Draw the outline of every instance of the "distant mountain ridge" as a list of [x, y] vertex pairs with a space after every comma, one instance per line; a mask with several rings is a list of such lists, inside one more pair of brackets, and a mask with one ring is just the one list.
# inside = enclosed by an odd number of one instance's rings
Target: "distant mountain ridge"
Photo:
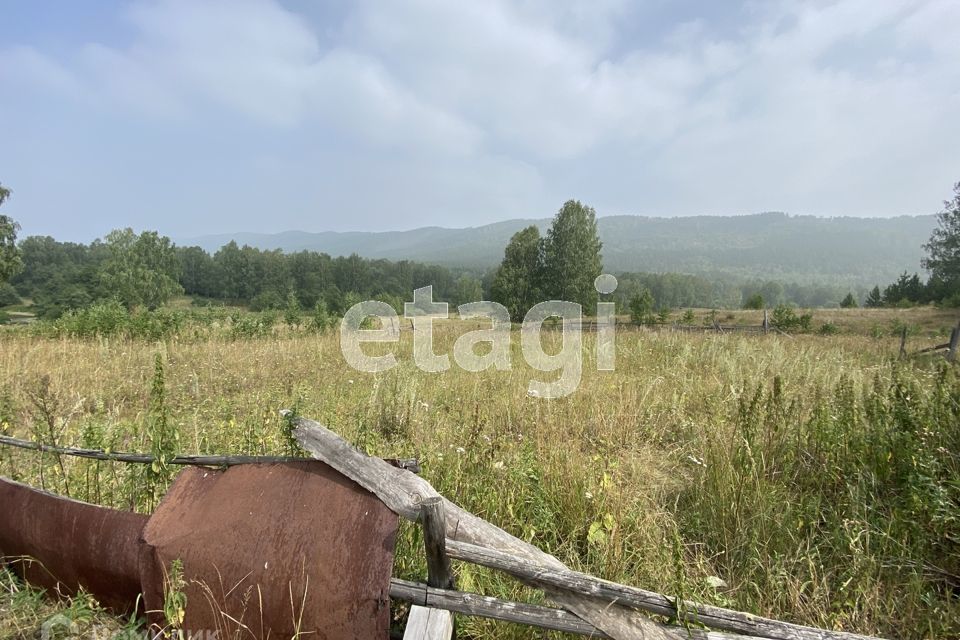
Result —
[[[887, 283], [904, 271], [919, 271], [924, 245], [937, 223], [934, 215], [875, 218], [792, 216], [780, 212], [733, 216], [702, 216], [667, 218], [636, 216], [614, 216], [598, 218], [605, 269], [612, 272], [681, 272], [717, 278], [758, 278], [809, 283], [839, 283], [860, 287]], [[263, 249], [279, 249], [289, 252], [308, 250], [324, 252], [334, 256], [357, 254], [367, 258], [405, 259], [473, 269], [493, 268], [502, 259], [504, 247], [515, 232], [534, 223], [545, 233], [551, 221], [547, 219], [515, 219], [472, 228], [424, 227], [406, 231], [370, 232], [311, 232], [291, 231], [274, 234], [240, 233], [211, 235], [176, 241], [183, 246], [197, 245], [212, 252], [231, 241]]]

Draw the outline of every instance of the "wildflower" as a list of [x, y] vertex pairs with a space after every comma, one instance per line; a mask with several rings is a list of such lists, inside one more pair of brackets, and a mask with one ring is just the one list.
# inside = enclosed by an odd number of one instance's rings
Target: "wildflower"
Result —
[[457, 447], [455, 451], [459, 454], [461, 454], [465, 453], [465, 448], [461, 447]]

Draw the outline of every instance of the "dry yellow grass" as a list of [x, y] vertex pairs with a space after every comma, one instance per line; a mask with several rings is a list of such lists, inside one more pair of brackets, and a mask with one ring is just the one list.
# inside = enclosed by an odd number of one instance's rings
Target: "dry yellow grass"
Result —
[[[718, 459], [725, 444], [741, 438], [737, 415], [759, 386], [769, 392], [776, 376], [794, 404], [798, 420], [807, 420], [841, 383], [860, 389], [891, 379], [898, 339], [865, 335], [871, 327], [902, 319], [938, 331], [953, 324], [950, 314], [925, 310], [884, 312], [842, 310], [817, 312], [816, 320], [836, 317], [848, 329], [834, 336], [680, 334], [666, 331], [624, 331], [618, 338], [616, 372], [596, 372], [592, 336], [586, 333], [583, 383], [571, 397], [548, 401], [527, 396], [527, 381], [552, 376], [529, 369], [519, 350], [519, 333], [513, 332], [513, 370], [472, 374], [454, 368], [442, 374], [426, 374], [413, 367], [411, 337], [406, 331], [398, 345], [380, 346], [397, 354], [400, 366], [380, 375], [350, 370], [340, 353], [338, 335], [278, 330], [270, 337], [233, 341], [217, 338], [160, 341], [48, 339], [17, 332], [0, 332], [0, 420], [6, 433], [34, 438], [41, 420], [32, 400], [46, 376], [63, 444], [89, 445], [94, 439], [116, 450], [149, 450], [145, 426], [155, 354], [165, 361], [168, 411], [180, 434], [182, 453], [283, 453], [287, 444], [279, 409], [290, 407], [329, 426], [372, 454], [420, 458], [424, 476], [453, 500], [586, 571], [633, 584], [811, 624], [868, 632], [900, 630], [882, 611], [902, 596], [884, 579], [864, 580], [860, 594], [837, 593], [837, 577], [845, 568], [817, 565], [816, 554], [784, 560], [759, 584], [756, 568], [737, 565], [738, 545], [765, 545], [765, 540], [700, 539], [710, 523], [694, 526], [692, 490], [719, 481], [705, 472], [705, 461]], [[135, 473], [118, 465], [68, 462], [73, 496], [125, 508], [141, 505]], [[513, 598], [531, 595], [489, 572], [461, 567], [459, 586]], [[946, 598], [919, 610], [914, 598], [905, 620], [930, 622], [910, 635], [921, 637], [943, 632], [943, 617], [960, 613]], [[40, 459], [32, 453], [0, 451], [0, 472], [39, 484]], [[395, 573], [409, 577], [424, 573], [414, 529], [404, 528]], [[526, 637], [524, 631], [478, 620], [463, 623], [463, 637]], [[465, 327], [454, 321], [439, 324], [437, 352], [446, 352]], [[60, 492], [65, 486], [48, 460], [44, 483]], [[816, 533], [790, 547], [792, 553], [816, 544]], [[780, 546], [750, 555], [756, 561], [783, 553]], [[719, 590], [707, 584], [709, 576], [719, 576], [731, 586]], [[761, 519], [768, 515], [760, 511], [736, 517]], [[736, 312], [737, 320], [750, 321], [752, 312]]]

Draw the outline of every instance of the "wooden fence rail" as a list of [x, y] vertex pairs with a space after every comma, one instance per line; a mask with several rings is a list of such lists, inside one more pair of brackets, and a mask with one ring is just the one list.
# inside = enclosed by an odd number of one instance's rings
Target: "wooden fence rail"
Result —
[[[690, 602], [679, 602], [665, 595], [611, 582], [571, 570], [556, 558], [523, 541], [444, 498], [424, 479], [389, 466], [378, 459], [369, 457], [317, 422], [285, 414], [295, 423], [294, 436], [305, 450], [375, 494], [394, 512], [412, 521], [420, 520], [424, 505], [442, 501], [445, 515], [445, 550], [451, 557], [503, 571], [528, 585], [542, 590], [548, 599], [580, 620], [579, 627], [586, 629], [586, 624], [617, 640], [646, 640], [689, 637], [687, 628], [661, 624], [644, 615], [640, 610], [675, 618], [695, 627], [704, 624], [736, 634], [780, 640], [865, 640], [866, 636], [814, 628], [764, 618], [741, 612]], [[464, 600], [447, 594], [447, 604]], [[707, 634], [712, 638], [735, 637], [731, 634]]]
[[[710, 605], [682, 601], [663, 594], [613, 582], [572, 570], [554, 557], [456, 505], [439, 494], [425, 479], [407, 471], [417, 467], [415, 460], [390, 461], [369, 457], [317, 422], [282, 412], [294, 426], [293, 435], [304, 450], [377, 496], [392, 511], [423, 526], [428, 572], [427, 584], [392, 579], [390, 596], [413, 604], [404, 640], [449, 640], [454, 632], [453, 613], [491, 618], [547, 629], [613, 640], [653, 640], [691, 638], [695, 640], [734, 640], [749, 637], [776, 640], [871, 640], [866, 636], [797, 625]], [[542, 591], [552, 606], [518, 603], [456, 590], [450, 559], [467, 562], [506, 573], [522, 583]], [[139, 463], [153, 462], [154, 456], [45, 445], [0, 435], [0, 444], [31, 450], [100, 460]], [[224, 466], [255, 463], [296, 461], [304, 459], [282, 456], [178, 456], [170, 461], [175, 465]], [[680, 621], [683, 626], [665, 624], [651, 619], [646, 613]], [[954, 343], [960, 340], [960, 328], [955, 330]], [[720, 631], [703, 630], [703, 625]]]

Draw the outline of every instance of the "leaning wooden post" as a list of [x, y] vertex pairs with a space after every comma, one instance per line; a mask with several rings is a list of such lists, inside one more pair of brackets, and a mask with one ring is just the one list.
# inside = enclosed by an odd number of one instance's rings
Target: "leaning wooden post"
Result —
[[762, 329], [764, 334], [768, 334], [769, 328], [768, 313], [766, 307], [763, 310], [763, 316]]
[[904, 326], [901, 332], [901, 336], [899, 352], [899, 358], [902, 359], [906, 357], [906, 346], [907, 332], [907, 328], [908, 327]]
[[[455, 588], [450, 559], [446, 551], [444, 500], [442, 496], [432, 496], [422, 500], [420, 518], [424, 536], [424, 544], [428, 568], [428, 586], [436, 588], [450, 590]], [[454, 619], [451, 611], [414, 605], [411, 609], [404, 635], [404, 640], [449, 640], [454, 637]]]
[[428, 568], [428, 582], [429, 586], [442, 589], [454, 589], [455, 585], [451, 567], [450, 559], [446, 551], [446, 538], [445, 534], [446, 520], [444, 510], [444, 499], [439, 496], [424, 499], [421, 506], [421, 516], [424, 535], [424, 542]]
[[953, 329], [951, 335], [949, 346], [949, 350], [947, 355], [947, 359], [952, 362], [956, 360], [958, 347], [958, 343], [960, 343], [960, 322], [958, 326]]

